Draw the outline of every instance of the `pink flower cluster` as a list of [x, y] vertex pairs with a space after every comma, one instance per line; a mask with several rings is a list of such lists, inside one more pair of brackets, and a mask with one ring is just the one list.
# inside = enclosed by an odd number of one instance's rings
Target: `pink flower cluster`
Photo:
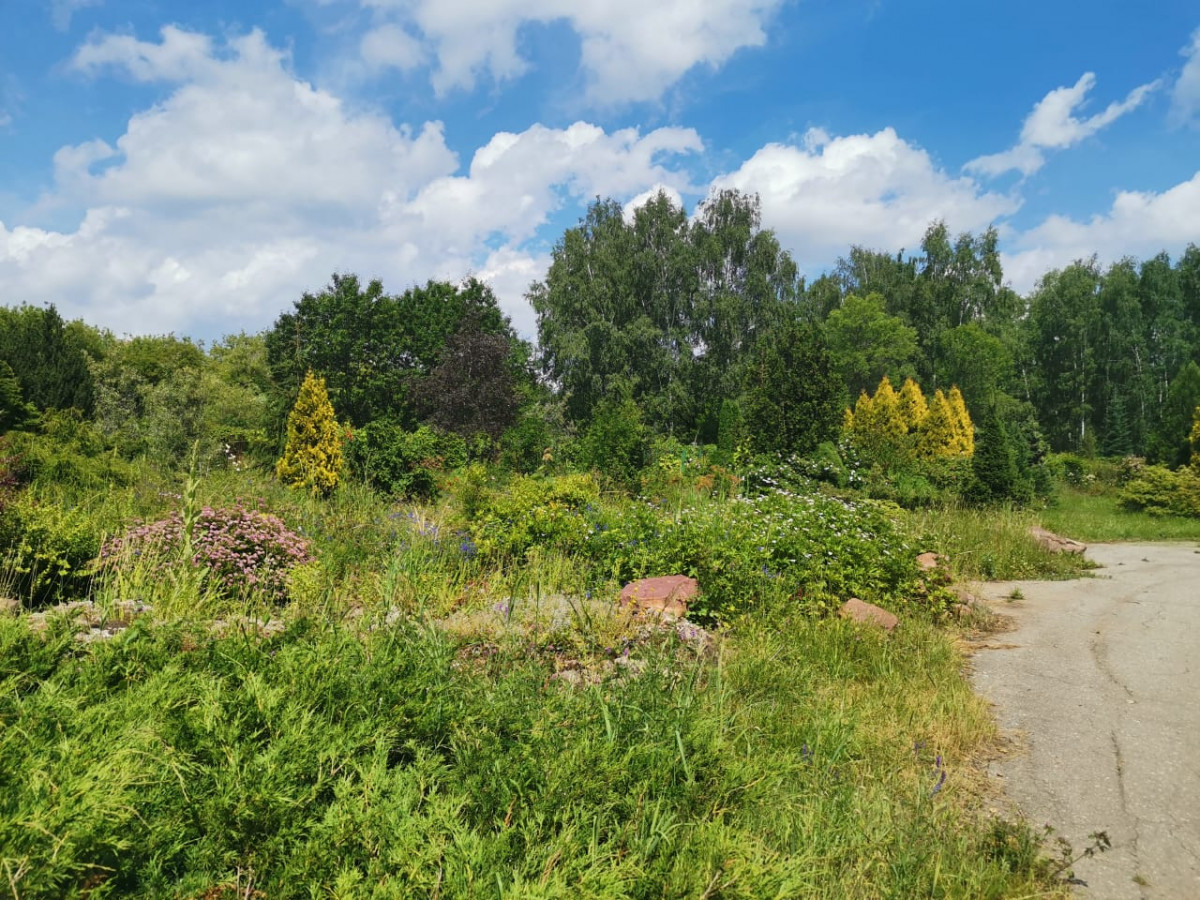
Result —
[[[276, 516], [238, 504], [222, 508], [205, 507], [200, 511], [192, 536], [192, 564], [207, 570], [231, 596], [249, 590], [261, 591], [280, 601], [286, 599], [287, 574], [290, 569], [312, 559], [309, 542], [292, 531]], [[106, 541], [100, 553], [100, 562], [113, 565], [147, 564], [156, 572], [177, 564], [186, 539], [182, 514], [175, 512], [166, 518], [137, 526], [122, 537]]]

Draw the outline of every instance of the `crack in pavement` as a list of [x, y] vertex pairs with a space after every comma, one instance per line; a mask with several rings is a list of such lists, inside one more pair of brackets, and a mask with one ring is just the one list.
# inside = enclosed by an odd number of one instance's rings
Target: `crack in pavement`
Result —
[[[1090, 886], [1079, 895], [1090, 900], [1195, 900], [1200, 897], [1200, 773], [1194, 748], [1200, 745], [1200, 705], [1191, 701], [1200, 691], [1200, 590], [1200, 558], [1190, 545], [1098, 545], [1088, 552], [1110, 576], [1069, 582], [1038, 582], [985, 586], [980, 593], [1013, 620], [1005, 641], [1017, 647], [973, 655], [972, 668], [977, 691], [992, 701], [1005, 728], [1026, 734], [1025, 751], [1009, 755], [988, 768], [1003, 778], [1004, 790], [1032, 822], [1050, 822], [1056, 832], [1082, 848], [1091, 833], [1107, 831], [1114, 849], [1079, 861], [1075, 871]], [[1004, 593], [1018, 586], [1026, 599], [1019, 605], [1001, 603]]]

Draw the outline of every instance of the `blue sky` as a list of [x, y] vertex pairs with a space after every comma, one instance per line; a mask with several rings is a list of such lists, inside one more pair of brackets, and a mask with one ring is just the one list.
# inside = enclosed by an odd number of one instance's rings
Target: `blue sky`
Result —
[[534, 330], [523, 290], [544, 273], [553, 243], [597, 194], [632, 203], [663, 187], [692, 209], [713, 188], [734, 187], [761, 195], [764, 220], [812, 278], [856, 243], [888, 251], [915, 247], [929, 221], [942, 217], [954, 231], [1000, 228], [1008, 280], [1024, 292], [1048, 269], [1094, 253], [1104, 262], [1200, 244], [1200, 11], [1193, 2], [1158, 1], [1150, 14], [1125, 3], [1012, 0], [987, 5], [935, 0], [612, 0], [582, 5], [574, 0], [220, 0], [4, 0], [0, 5], [0, 303], [55, 303], [63, 312], [124, 333], [181, 333], [205, 338], [266, 327], [304, 291], [322, 287], [334, 270], [381, 278], [393, 292], [429, 278], [475, 274], [490, 281], [521, 331]]

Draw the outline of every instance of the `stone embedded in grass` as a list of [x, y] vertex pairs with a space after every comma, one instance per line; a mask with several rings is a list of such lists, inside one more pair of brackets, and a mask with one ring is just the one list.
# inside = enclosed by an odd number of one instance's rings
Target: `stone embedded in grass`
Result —
[[1087, 549], [1086, 545], [1078, 541], [1060, 536], [1035, 525], [1030, 527], [1030, 534], [1039, 546], [1052, 553], [1062, 553], [1083, 554]]
[[844, 603], [839, 611], [839, 615], [856, 623], [877, 625], [890, 633], [900, 624], [897, 616], [877, 606], [865, 602], [857, 598], [852, 598]]
[[686, 618], [689, 603], [699, 592], [698, 582], [694, 578], [678, 575], [671, 575], [637, 580], [626, 585], [622, 590], [620, 598], [621, 605], [631, 605], [638, 612], [651, 613], [670, 618]]
[[948, 559], [940, 554], [933, 552], [925, 552], [917, 556], [916, 561], [919, 568], [924, 571], [928, 571], [948, 567]]

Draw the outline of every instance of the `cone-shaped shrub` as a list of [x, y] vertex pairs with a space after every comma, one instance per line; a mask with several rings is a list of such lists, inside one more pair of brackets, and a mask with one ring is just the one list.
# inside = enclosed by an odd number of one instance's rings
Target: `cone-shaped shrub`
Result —
[[954, 413], [944, 393], [938, 388], [928, 407], [928, 414], [919, 435], [918, 449], [921, 456], [928, 458], [953, 455], [952, 449], [956, 441], [956, 435]]
[[900, 411], [909, 433], [914, 433], [919, 431], [929, 414], [928, 404], [919, 386], [912, 378], [907, 378], [898, 396]]
[[276, 474], [285, 485], [308, 491], [317, 496], [325, 496], [332, 492], [338, 484], [342, 462], [342, 432], [334, 413], [323, 378], [318, 378], [309, 370], [301, 387], [297, 401], [289, 415], [287, 427], [287, 441], [283, 456], [276, 465]]
[[951, 455], [970, 457], [974, 454], [974, 425], [967, 410], [963, 396], [956, 384], [951, 389], [947, 396], [947, 400], [951, 409], [954, 432], [954, 438]]

